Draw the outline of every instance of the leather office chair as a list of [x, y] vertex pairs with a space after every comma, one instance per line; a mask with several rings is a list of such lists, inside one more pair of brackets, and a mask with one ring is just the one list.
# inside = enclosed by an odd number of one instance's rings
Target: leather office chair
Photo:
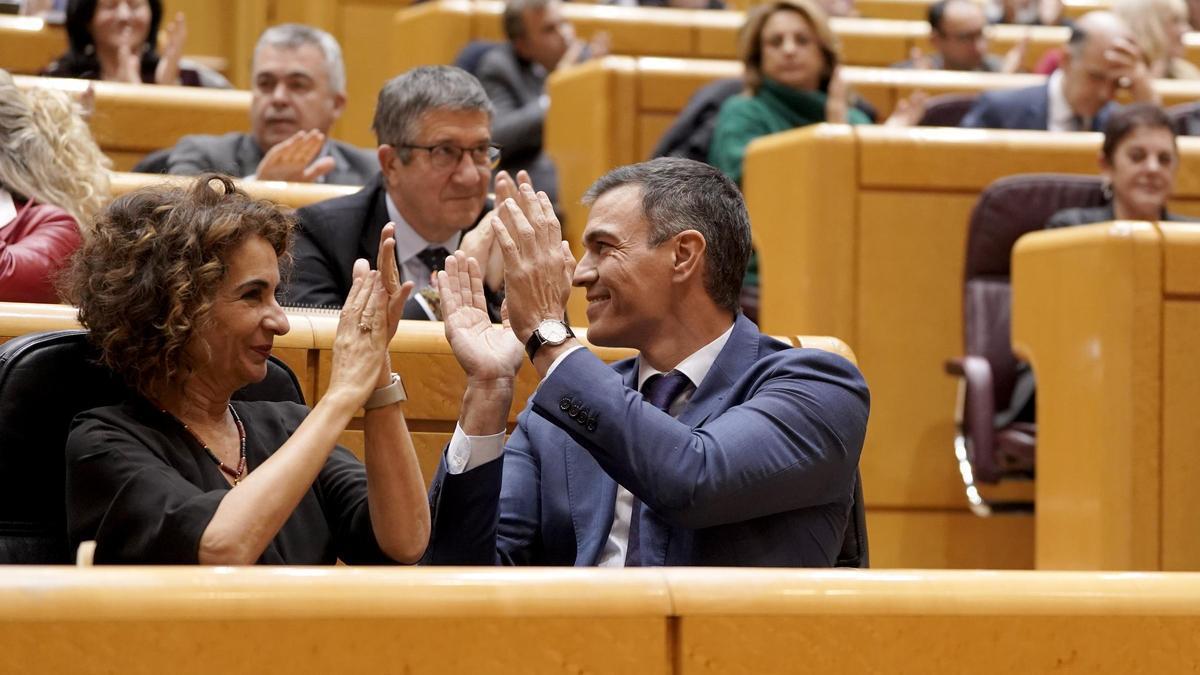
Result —
[[1196, 136], [1200, 135], [1200, 100], [1171, 106], [1165, 110], [1171, 120], [1175, 131], [1177, 135], [1185, 135]]
[[952, 127], [958, 127], [961, 121], [977, 100], [977, 94], [945, 94], [930, 98], [926, 103], [925, 111], [918, 123], [919, 126]]
[[1002, 178], [986, 188], [975, 205], [970, 220], [966, 253], [963, 307], [964, 356], [946, 361], [945, 372], [960, 377], [956, 422], [955, 452], [970, 507], [977, 515], [986, 516], [1001, 512], [1030, 512], [1034, 506], [1027, 502], [987, 502], [979, 493], [977, 483], [993, 484], [1005, 479], [1033, 479], [1037, 426], [1032, 422], [998, 419], [997, 413], [1010, 405], [1021, 365], [1011, 350], [1010, 327], [1011, 296], [1010, 277], [1011, 251], [1017, 239], [1027, 232], [1043, 229], [1047, 220], [1061, 208], [1101, 206], [1104, 202], [1098, 177], [1051, 174], [1030, 174]]
[[[86, 331], [76, 329], [43, 332], [21, 336], [0, 345], [0, 564], [71, 564], [75, 553], [69, 550], [65, 517], [65, 472], [64, 449], [71, 422], [77, 413], [95, 407], [117, 403], [133, 395], [117, 376], [95, 361], [96, 352], [87, 339]], [[233, 398], [243, 400], [277, 400], [304, 403], [298, 380], [284, 363], [271, 356], [266, 379], [239, 390]]]
[[869, 552], [865, 513], [865, 505], [863, 497], [861, 474], [856, 471], [853, 501], [847, 523], [842, 546], [836, 561], [836, 567], [869, 568]]

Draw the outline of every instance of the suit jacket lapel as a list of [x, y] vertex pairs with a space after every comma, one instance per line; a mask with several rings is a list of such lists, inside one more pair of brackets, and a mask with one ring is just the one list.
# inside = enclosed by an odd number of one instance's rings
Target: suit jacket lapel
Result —
[[678, 418], [682, 422], [694, 428], [698, 426], [719, 409], [734, 383], [740, 375], [748, 370], [757, 358], [759, 346], [759, 333], [756, 326], [740, 313], [735, 321], [731, 335], [707, 374]]
[[1029, 122], [1026, 126], [1030, 129], [1039, 129], [1044, 130], [1048, 128], [1049, 124], [1049, 89], [1048, 85], [1042, 85], [1039, 92], [1039, 96], [1031, 101], [1029, 108], [1026, 110], [1029, 117]]
[[241, 173], [237, 178], [254, 175], [264, 155], [251, 134], [242, 134], [239, 138], [235, 151], [236, 155], [235, 162]]
[[[363, 228], [359, 245], [360, 257], [366, 258], [374, 269], [379, 250], [379, 239], [383, 228], [390, 219], [388, 215], [386, 204], [386, 189], [383, 184], [382, 174], [378, 174], [375, 178], [374, 188], [376, 188], [372, 197], [365, 224]], [[401, 278], [403, 281], [403, 274], [401, 269]]]

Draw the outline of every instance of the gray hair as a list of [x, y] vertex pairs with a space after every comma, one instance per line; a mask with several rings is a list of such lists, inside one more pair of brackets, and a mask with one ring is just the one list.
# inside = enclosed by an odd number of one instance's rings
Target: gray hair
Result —
[[504, 33], [510, 42], [525, 36], [525, 24], [523, 18], [526, 11], [543, 9], [556, 0], [508, 0], [505, 5], [502, 16]]
[[326, 67], [330, 88], [337, 93], [346, 94], [346, 78], [342, 51], [338, 42], [332, 35], [322, 30], [302, 24], [288, 23], [270, 27], [263, 32], [255, 46], [254, 59], [257, 63], [260, 50], [268, 46], [277, 49], [297, 49], [305, 45], [313, 45], [322, 52]]
[[[455, 66], [438, 65], [417, 67], [389, 80], [379, 92], [372, 128], [380, 145], [386, 144], [397, 147], [413, 142], [419, 133], [418, 126], [423, 115], [431, 110], [476, 111], [486, 112], [490, 122], [493, 115], [493, 107], [483, 87], [473, 75]], [[407, 162], [407, 153], [401, 152], [401, 159]]]
[[750, 224], [743, 197], [738, 187], [719, 170], [707, 164], [683, 158], [659, 158], [646, 162], [620, 167], [605, 174], [589, 188], [583, 199], [584, 205], [590, 205], [607, 192], [628, 185], [638, 186], [641, 191], [641, 208], [650, 228], [647, 244], [656, 246], [685, 230], [697, 230], [706, 240], [706, 272], [704, 280], [706, 290], [716, 304], [735, 313], [739, 310], [740, 290], [751, 253]]

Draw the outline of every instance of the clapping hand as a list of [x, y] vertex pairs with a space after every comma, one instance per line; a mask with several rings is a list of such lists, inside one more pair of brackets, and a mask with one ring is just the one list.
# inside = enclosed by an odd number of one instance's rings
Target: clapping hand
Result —
[[447, 258], [445, 270], [438, 272], [436, 278], [444, 321], [445, 334], [456, 358], [468, 377], [469, 384], [506, 381], [510, 384], [520, 367], [524, 356], [522, 344], [515, 336], [506, 320], [503, 326], [492, 324], [488, 315], [482, 277], [477, 260], [467, 257], [462, 250]]
[[395, 224], [390, 222], [384, 226], [380, 236], [380, 244], [376, 267], [380, 273], [385, 294], [386, 325], [385, 325], [387, 338], [389, 342], [395, 335], [406, 302], [414, 286], [412, 281], [401, 283], [399, 269], [396, 258]]
[[317, 159], [325, 144], [325, 136], [320, 130], [312, 129], [297, 132], [269, 149], [257, 167], [255, 176], [257, 180], [275, 180], [310, 183], [331, 172], [337, 166], [334, 158], [328, 156]]
[[355, 408], [360, 407], [374, 389], [380, 386], [381, 364], [385, 362], [389, 337], [386, 330], [386, 293], [378, 271], [366, 269], [366, 260], [356, 260], [353, 283], [341, 312], [333, 347], [333, 356], [328, 395], [344, 395], [349, 397]]
[[562, 236], [561, 225], [546, 194], [542, 192], [535, 193], [530, 185], [520, 185], [517, 199], [508, 199], [496, 207], [499, 217], [491, 222], [503, 257], [506, 299], [511, 325], [518, 340], [524, 344], [541, 321], [548, 319], [563, 320], [576, 262]]
[[849, 109], [849, 95], [848, 88], [841, 76], [840, 68], [835, 68], [831, 74], [827, 90], [827, 95], [825, 111], [825, 122], [833, 124], [843, 124], [847, 122]]
[[155, 73], [155, 83], [160, 84], [178, 84], [180, 79], [180, 62], [187, 36], [187, 29], [185, 15], [181, 12], [177, 12], [174, 18], [168, 26], [166, 38]]
[[[481, 266], [485, 286], [493, 291], [499, 291], [503, 285], [503, 261], [499, 249], [495, 244], [494, 230], [491, 225], [492, 219], [498, 218], [496, 206], [482, 218], [477, 226], [465, 234], [460, 244], [460, 248], [468, 258], [474, 258]], [[495, 196], [494, 203], [497, 207], [509, 199], [515, 199], [518, 195], [518, 185], [532, 185], [531, 179], [526, 171], [520, 170], [515, 181], [507, 171], [499, 171], [495, 178]]]

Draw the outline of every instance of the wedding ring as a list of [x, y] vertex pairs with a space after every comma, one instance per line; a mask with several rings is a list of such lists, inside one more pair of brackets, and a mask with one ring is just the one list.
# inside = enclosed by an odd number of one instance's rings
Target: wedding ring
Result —
[[359, 330], [364, 333], [368, 333], [372, 331], [372, 327], [364, 321], [359, 321], [358, 326]]

